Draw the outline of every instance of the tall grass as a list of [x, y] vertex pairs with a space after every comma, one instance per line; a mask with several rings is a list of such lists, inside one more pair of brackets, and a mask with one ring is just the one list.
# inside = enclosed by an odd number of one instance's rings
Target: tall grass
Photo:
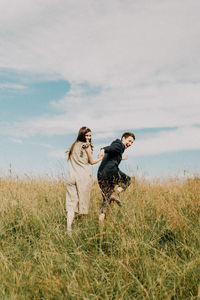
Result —
[[96, 182], [92, 191], [90, 211], [89, 215], [82, 220], [76, 219], [73, 226], [73, 233], [72, 238], [65, 233], [65, 184], [63, 180], [39, 179], [0, 178], [0, 299], [168, 299], [199, 299], [200, 291], [200, 178], [181, 181], [170, 179], [164, 183], [157, 182], [133, 181], [130, 187], [122, 197], [122, 207], [113, 204], [109, 214], [102, 227], [98, 225], [98, 214], [101, 201], [101, 195]]

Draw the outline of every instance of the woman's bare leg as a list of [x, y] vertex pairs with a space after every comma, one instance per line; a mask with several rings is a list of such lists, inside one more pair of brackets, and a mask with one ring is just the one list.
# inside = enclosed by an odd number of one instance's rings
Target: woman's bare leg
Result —
[[75, 214], [74, 210], [68, 210], [67, 215], [67, 232], [70, 232], [71, 234], [72, 228], [72, 223], [74, 219]]

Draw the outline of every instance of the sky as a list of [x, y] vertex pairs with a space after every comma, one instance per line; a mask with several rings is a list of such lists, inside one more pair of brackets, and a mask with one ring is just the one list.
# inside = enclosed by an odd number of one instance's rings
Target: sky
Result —
[[[200, 0], [170, 0], [166, 1], [154, 0], [100, 0], [0, 0], [0, 131], [0, 174], [7, 174], [11, 171], [16, 174], [39, 175], [64, 173], [67, 169], [67, 162], [64, 153], [75, 140], [80, 127], [85, 126], [91, 128], [94, 146], [94, 159], [101, 147], [107, 145], [127, 131], [134, 132], [136, 139], [132, 147], [127, 150], [128, 160], [121, 162], [120, 168], [130, 175], [156, 177], [181, 176], [185, 174], [200, 175], [200, 17]], [[98, 165], [92, 168], [95, 176]]]

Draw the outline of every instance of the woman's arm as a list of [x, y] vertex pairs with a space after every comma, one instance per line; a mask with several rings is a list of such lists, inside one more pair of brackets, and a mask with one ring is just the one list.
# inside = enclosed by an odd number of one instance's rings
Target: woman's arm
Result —
[[90, 145], [89, 147], [85, 148], [86, 153], [88, 157], [88, 160], [89, 164], [93, 165], [97, 163], [102, 160], [103, 156], [100, 156], [97, 160], [93, 160], [92, 153]]
[[105, 154], [105, 152], [103, 148], [102, 148], [98, 154], [98, 158], [103, 158]]

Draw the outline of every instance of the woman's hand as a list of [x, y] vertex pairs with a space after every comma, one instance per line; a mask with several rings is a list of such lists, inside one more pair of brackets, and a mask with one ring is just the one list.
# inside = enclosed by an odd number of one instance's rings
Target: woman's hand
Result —
[[124, 155], [122, 158], [122, 160], [127, 160], [128, 159], [128, 155]]
[[98, 159], [102, 158], [101, 159], [103, 158], [105, 153], [103, 148], [102, 150], [101, 148], [100, 153], [99, 151], [97, 158], [98, 156]]
[[99, 155], [97, 160], [93, 160], [92, 153], [90, 145], [88, 148], [85, 148], [86, 154], [87, 152], [88, 160], [89, 164], [93, 165], [97, 163], [102, 160], [103, 157], [101, 156], [100, 158]]

